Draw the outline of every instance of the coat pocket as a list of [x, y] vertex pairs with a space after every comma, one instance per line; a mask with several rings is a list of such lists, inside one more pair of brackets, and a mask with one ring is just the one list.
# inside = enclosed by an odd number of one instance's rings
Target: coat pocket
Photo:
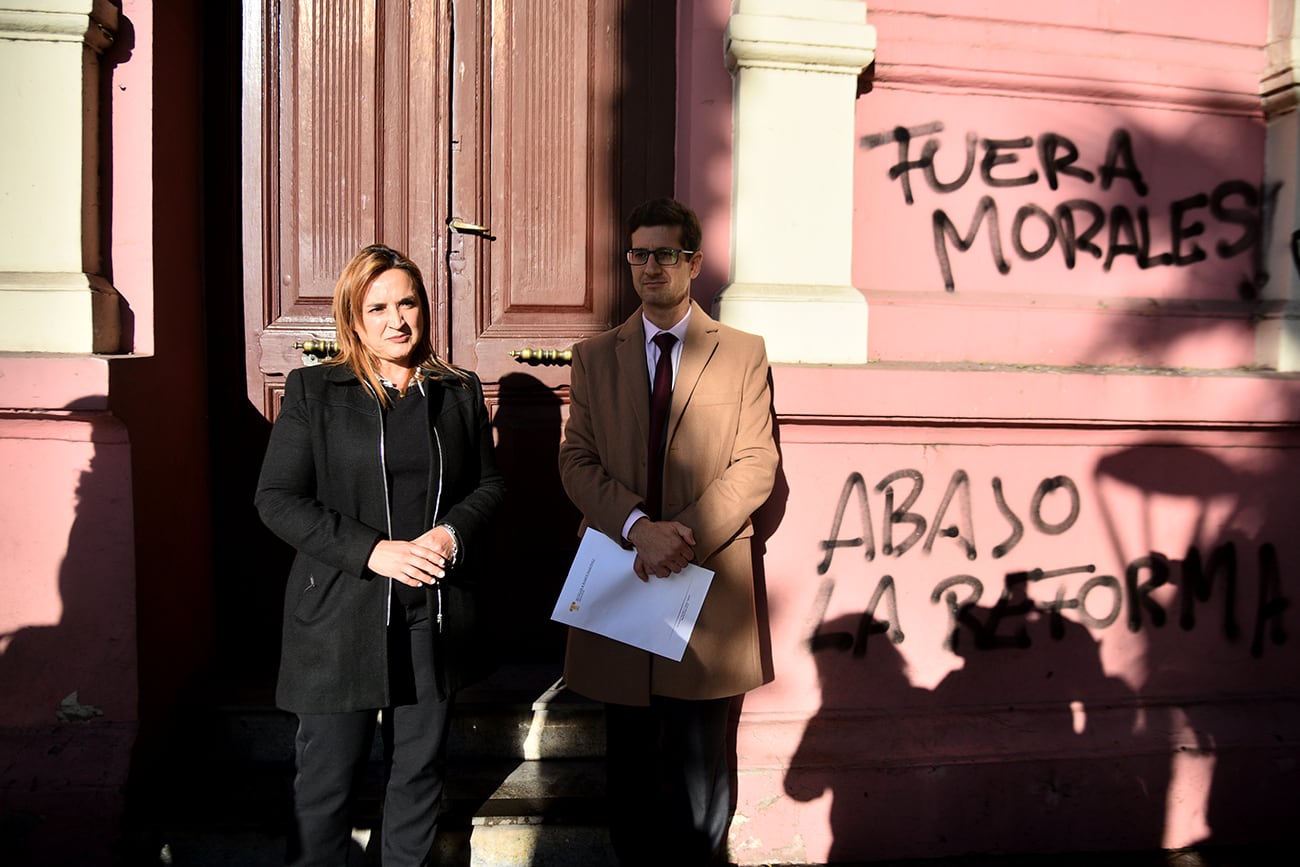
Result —
[[297, 597], [293, 610], [294, 619], [303, 624], [316, 622], [328, 613], [330, 599], [334, 594], [341, 572], [336, 569], [330, 569], [310, 560], [304, 564], [306, 568], [294, 570], [294, 578], [297, 591]]

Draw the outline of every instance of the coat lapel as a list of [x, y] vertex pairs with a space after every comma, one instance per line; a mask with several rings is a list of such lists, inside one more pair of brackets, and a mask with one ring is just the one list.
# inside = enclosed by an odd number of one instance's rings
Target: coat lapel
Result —
[[645, 335], [640, 308], [637, 312], [626, 320], [619, 330], [616, 357], [619, 368], [614, 381], [622, 384], [622, 394], [613, 396], [615, 401], [626, 400], [630, 402], [640, 435], [638, 441], [642, 444], [647, 442], [649, 435], [649, 406], [650, 398], [649, 373], [646, 364]]
[[668, 442], [671, 442], [680, 424], [684, 410], [718, 346], [717, 322], [710, 317], [692, 300], [692, 310], [674, 387], [671, 409], [668, 424]]

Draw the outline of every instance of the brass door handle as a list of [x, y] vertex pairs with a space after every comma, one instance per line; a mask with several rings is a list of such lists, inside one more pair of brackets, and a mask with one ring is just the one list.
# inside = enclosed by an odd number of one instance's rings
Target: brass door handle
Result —
[[496, 241], [496, 236], [492, 234], [489, 228], [485, 226], [467, 222], [462, 217], [447, 217], [446, 223], [453, 232], [464, 234], [476, 235], [490, 241]]
[[311, 356], [317, 359], [328, 358], [338, 354], [340, 346], [336, 340], [329, 340], [309, 339], [304, 341], [298, 341], [293, 344], [294, 349], [302, 350], [304, 356]]
[[548, 349], [522, 348], [510, 350], [509, 354], [519, 362], [534, 365], [567, 365], [572, 363], [572, 349]]

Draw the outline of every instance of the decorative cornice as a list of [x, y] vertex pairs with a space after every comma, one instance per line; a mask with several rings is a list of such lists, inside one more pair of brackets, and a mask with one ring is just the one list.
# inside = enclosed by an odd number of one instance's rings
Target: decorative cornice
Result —
[[724, 49], [727, 67], [733, 73], [740, 67], [761, 67], [842, 74], [855, 76], [875, 59], [876, 29], [863, 22], [832, 21], [769, 15], [734, 14], [729, 19], [724, 36]]
[[1276, 39], [1270, 43], [1267, 50], [1268, 66], [1261, 78], [1260, 89], [1266, 118], [1270, 118], [1297, 110], [1299, 84], [1296, 63], [1300, 60], [1300, 38]]
[[1265, 90], [1261, 95], [1265, 118], [1270, 119], [1286, 114], [1295, 112], [1300, 104], [1300, 84], [1292, 75], [1278, 86]]
[[1285, 46], [1279, 42], [1268, 47], [1258, 42], [1220, 40], [1056, 22], [1014, 21], [974, 16], [932, 16], [920, 12], [877, 8], [871, 13], [873, 22], [887, 35], [873, 70], [872, 86], [883, 88], [997, 95], [1241, 116], [1262, 116], [1261, 72], [1290, 64], [1277, 56]]
[[[1300, 398], [1300, 375], [1266, 370], [1205, 370], [1095, 366], [1003, 365], [967, 363], [874, 362], [856, 367], [825, 367], [773, 364], [775, 410], [782, 422], [783, 442], [787, 425], [832, 425], [859, 428], [882, 424], [1029, 428], [1066, 427], [1082, 430], [1143, 429], [1194, 431], [1230, 438], [1253, 432], [1274, 436], [1282, 432], [1300, 444], [1300, 427], [1293, 410]], [[799, 435], [791, 429], [791, 442]]]
[[915, 64], [878, 64], [872, 82], [874, 87], [883, 88], [924, 90], [930, 92], [978, 93], [997, 96], [1082, 102], [1118, 106], [1133, 106], [1240, 116], [1259, 116], [1261, 112], [1261, 95], [1255, 92], [1150, 82], [1130, 81], [1044, 73], [1039, 74], [993, 69], [963, 69]]
[[[81, 0], [64, 4], [48, 3], [46, 7], [62, 7], [41, 9], [0, 7], [0, 40], [55, 42], [78, 42], [100, 54], [113, 43], [119, 22], [119, 9], [107, 0]], [[77, 11], [76, 7], [82, 7], [82, 11]]]

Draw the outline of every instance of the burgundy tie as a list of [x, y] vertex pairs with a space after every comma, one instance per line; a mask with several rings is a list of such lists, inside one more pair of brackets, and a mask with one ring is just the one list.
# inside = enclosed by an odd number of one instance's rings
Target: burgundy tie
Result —
[[669, 332], [660, 332], [653, 339], [659, 349], [659, 357], [656, 365], [651, 399], [647, 465], [647, 488], [645, 500], [647, 514], [653, 521], [661, 520], [664, 451], [665, 445], [665, 427], [671, 404], [672, 388], [672, 348], [677, 338]]

